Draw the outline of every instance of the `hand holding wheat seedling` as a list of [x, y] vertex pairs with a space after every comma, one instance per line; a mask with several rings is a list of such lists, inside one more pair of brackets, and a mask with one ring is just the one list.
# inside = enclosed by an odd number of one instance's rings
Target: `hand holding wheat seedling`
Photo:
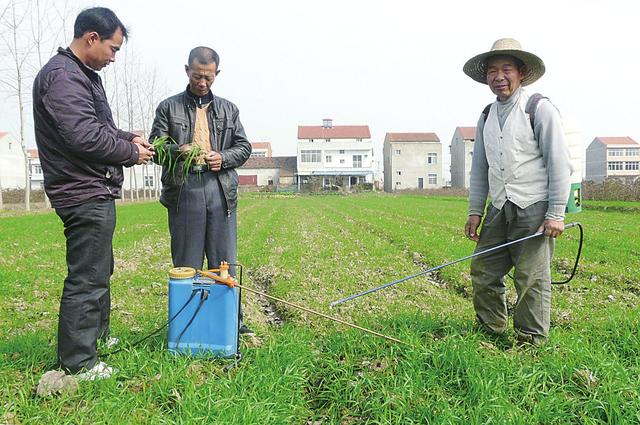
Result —
[[156, 153], [157, 163], [164, 166], [167, 166], [170, 172], [174, 172], [176, 160], [172, 156], [170, 150], [171, 145], [178, 146], [174, 139], [169, 136], [163, 136], [161, 137], [155, 137], [151, 144]]

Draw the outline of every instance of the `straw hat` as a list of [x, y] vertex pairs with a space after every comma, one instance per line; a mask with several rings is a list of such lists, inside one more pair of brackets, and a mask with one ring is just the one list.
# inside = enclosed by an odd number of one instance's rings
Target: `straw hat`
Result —
[[545, 66], [542, 60], [537, 56], [529, 52], [523, 51], [521, 45], [517, 40], [510, 38], [504, 38], [495, 41], [490, 51], [475, 56], [466, 62], [463, 68], [464, 73], [476, 81], [481, 83], [486, 84], [486, 62], [489, 57], [500, 55], [507, 55], [520, 59], [526, 66], [526, 70], [521, 84], [524, 86], [531, 84], [540, 78], [545, 73]]

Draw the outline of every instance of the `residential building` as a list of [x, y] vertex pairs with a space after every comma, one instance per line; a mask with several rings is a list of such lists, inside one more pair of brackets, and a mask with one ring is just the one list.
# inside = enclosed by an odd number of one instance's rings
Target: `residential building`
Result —
[[630, 137], [596, 137], [586, 149], [586, 180], [590, 180], [596, 182], [601, 182], [607, 178], [613, 177], [629, 181], [637, 181], [640, 176], [640, 144]]
[[44, 190], [44, 179], [41, 165], [39, 155], [38, 149], [35, 148], [31, 149], [27, 149], [27, 153], [29, 162], [30, 178], [30, 184], [31, 190]]
[[297, 166], [298, 184], [311, 183], [316, 177], [320, 179], [322, 188], [337, 186], [348, 187], [361, 183], [373, 183], [374, 170], [373, 165], [373, 149], [369, 127], [365, 125], [334, 126], [331, 119], [323, 119], [323, 124], [318, 126], [298, 126]]
[[442, 148], [440, 140], [435, 133], [386, 133], [383, 149], [384, 167], [384, 191], [389, 192], [407, 189], [416, 189], [439, 188], [443, 186], [442, 171]]
[[[150, 161], [148, 164], [138, 164], [131, 167], [123, 167], [123, 173], [124, 177], [122, 191], [140, 191], [145, 199], [148, 193], [152, 196], [157, 195], [162, 187], [161, 179], [162, 171], [162, 167]], [[134, 130], [133, 133], [146, 138], [144, 130]], [[123, 198], [125, 197], [126, 193], [123, 193]], [[130, 192], [130, 197], [132, 197]]]
[[475, 138], [476, 127], [456, 127], [450, 147], [451, 161], [450, 171], [451, 175], [451, 186], [461, 188], [469, 188], [470, 176]]
[[246, 163], [236, 169], [239, 176], [239, 184], [242, 186], [264, 186], [285, 187], [292, 186], [296, 183], [295, 179], [296, 173], [297, 158], [294, 155], [289, 157], [265, 157], [249, 158]]
[[262, 157], [272, 157], [272, 150], [270, 142], [251, 142], [252, 151], [250, 156], [251, 158]]
[[0, 132], [0, 188], [5, 189], [25, 189], [25, 159], [24, 152], [18, 139], [8, 132]]
[[123, 167], [124, 179], [122, 189], [125, 190], [136, 190], [143, 191], [147, 190], [152, 191], [160, 190], [162, 186], [161, 179], [162, 167], [154, 163], [150, 162], [147, 164], [141, 164], [130, 167]]

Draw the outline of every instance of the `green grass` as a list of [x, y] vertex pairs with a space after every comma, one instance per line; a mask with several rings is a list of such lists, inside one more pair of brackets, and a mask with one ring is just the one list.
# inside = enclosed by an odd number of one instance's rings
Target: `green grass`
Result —
[[[21, 423], [345, 423], [422, 423], [616, 424], [640, 422], [640, 249], [637, 240], [638, 205], [599, 204], [567, 218], [585, 226], [585, 244], [579, 272], [570, 286], [554, 287], [551, 336], [548, 345], [538, 349], [514, 347], [512, 332], [495, 341], [474, 329], [468, 261], [445, 268], [435, 276], [417, 278], [329, 310], [331, 301], [469, 254], [474, 246], [462, 236], [467, 204], [465, 199], [400, 195], [313, 196], [242, 194], [239, 210], [239, 261], [246, 265], [245, 285], [266, 287], [272, 295], [328, 313], [411, 343], [412, 347], [395, 344], [285, 306], [276, 306], [286, 325], [271, 326], [254, 295], [243, 295], [247, 320], [263, 340], [262, 346], [242, 347], [245, 357], [238, 367], [225, 372], [226, 361], [175, 357], [166, 351], [166, 333], [107, 359], [120, 371], [115, 379], [81, 384], [78, 394], [43, 399], [35, 396], [33, 389], [43, 372], [54, 367], [57, 308], [65, 272], [63, 227], [55, 214], [15, 214], [0, 218], [0, 419], [13, 418]], [[118, 206], [118, 224], [114, 241], [116, 271], [112, 280], [112, 330], [126, 345], [153, 331], [166, 321], [167, 280], [170, 258], [165, 209], [157, 203]], [[569, 230], [557, 241], [554, 274], [558, 279], [569, 269], [577, 248], [577, 230]]]

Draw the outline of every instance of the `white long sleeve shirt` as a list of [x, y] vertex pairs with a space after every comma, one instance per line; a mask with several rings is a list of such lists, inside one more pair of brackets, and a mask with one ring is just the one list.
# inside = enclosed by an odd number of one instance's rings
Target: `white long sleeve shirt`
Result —
[[536, 202], [543, 201], [550, 202], [544, 219], [563, 220], [565, 208], [569, 196], [571, 167], [568, 148], [565, 141], [561, 118], [557, 109], [546, 98], [539, 101], [535, 116], [534, 128], [532, 130], [529, 115], [524, 111], [530, 95], [521, 87], [506, 101], [497, 101], [492, 104], [485, 123], [483, 114], [479, 119], [476, 131], [470, 182], [470, 196], [469, 215], [483, 216], [488, 195], [493, 206], [499, 209], [509, 200], [522, 209]]

